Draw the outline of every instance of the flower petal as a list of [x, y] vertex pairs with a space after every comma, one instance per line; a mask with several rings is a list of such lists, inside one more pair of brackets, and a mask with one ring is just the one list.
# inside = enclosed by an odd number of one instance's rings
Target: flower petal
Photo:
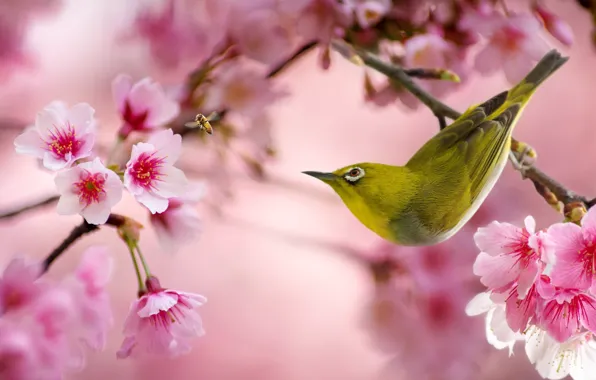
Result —
[[78, 196], [71, 194], [65, 194], [60, 197], [58, 202], [56, 210], [59, 215], [72, 215], [77, 214], [81, 211], [81, 207]]
[[38, 158], [42, 158], [45, 152], [45, 145], [39, 134], [38, 130], [34, 126], [30, 126], [25, 129], [23, 133], [18, 136], [14, 141], [15, 149], [18, 154], [25, 154], [33, 156]]
[[119, 111], [123, 112], [128, 95], [132, 87], [133, 83], [133, 79], [128, 75], [124, 74], [119, 74], [112, 82], [112, 96], [114, 100], [116, 106]]
[[178, 295], [175, 293], [158, 292], [160, 293], [151, 293], [145, 297], [147, 297], [147, 301], [144, 307], [140, 309], [137, 313], [139, 317], [144, 318], [157, 314], [162, 311], [168, 311], [178, 303]]
[[514, 225], [507, 223], [501, 223], [494, 221], [487, 226], [479, 228], [474, 237], [477, 247], [482, 251], [492, 256], [498, 255], [502, 253], [506, 253], [510, 251], [507, 247], [512, 244], [516, 243], [520, 239], [521, 229]]
[[481, 252], [478, 256], [473, 266], [473, 271], [475, 275], [480, 276], [482, 284], [492, 290], [503, 287], [518, 279], [520, 273], [520, 269], [515, 256], [503, 254], [498, 256], [491, 256], [483, 252]]

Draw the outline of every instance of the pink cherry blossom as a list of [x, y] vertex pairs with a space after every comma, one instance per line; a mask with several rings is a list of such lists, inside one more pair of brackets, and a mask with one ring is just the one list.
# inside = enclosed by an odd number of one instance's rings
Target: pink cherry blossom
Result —
[[161, 246], [165, 251], [174, 252], [178, 250], [181, 245], [190, 241], [197, 236], [200, 231], [201, 225], [201, 220], [195, 206], [203, 197], [205, 192], [205, 185], [202, 183], [192, 183], [186, 193], [179, 198], [173, 198], [169, 199], [168, 207], [164, 212], [160, 213], [151, 214], [150, 220], [154, 228]]
[[361, 28], [365, 29], [375, 25], [389, 12], [392, 6], [391, 0], [346, 0], [347, 5], [353, 8], [356, 19]]
[[113, 322], [109, 296], [106, 287], [111, 277], [113, 260], [105, 246], [92, 246], [85, 251], [78, 267], [72, 275], [64, 281], [64, 286], [71, 294], [75, 305], [78, 321], [74, 329], [79, 337], [91, 348], [95, 350], [102, 350], [105, 346], [107, 333]]
[[124, 332], [125, 338], [120, 349], [117, 354], [118, 358], [125, 358], [137, 354], [141, 351], [151, 354], [170, 356], [175, 356], [187, 353], [191, 350], [191, 340], [204, 334], [201, 318], [195, 309], [207, 302], [206, 298], [198, 294], [183, 292], [162, 288], [156, 277], [149, 277], [146, 282], [147, 288], [147, 293], [143, 295], [132, 304], [124, 326]]
[[215, 111], [225, 108], [250, 117], [257, 115], [266, 107], [286, 93], [272, 88], [272, 82], [265, 77], [265, 75], [258, 72], [254, 69], [245, 65], [240, 62], [230, 62], [221, 65], [216, 72], [214, 82], [207, 92], [204, 107], [211, 111]]
[[493, 222], [486, 227], [480, 228], [474, 237], [476, 244], [482, 251], [478, 256], [474, 264], [473, 273], [481, 277], [481, 282], [491, 290], [503, 288], [517, 281], [517, 291], [520, 298], [524, 298], [530, 288], [542, 271], [551, 254], [551, 247], [547, 236], [542, 232], [535, 233], [535, 220], [529, 215], [525, 220], [525, 229], [506, 223]]
[[542, 21], [547, 31], [559, 41], [565, 45], [569, 46], [573, 44], [574, 35], [570, 25], [561, 18], [549, 10], [539, 1], [535, 1], [533, 5], [533, 10]]
[[175, 100], [168, 97], [161, 85], [150, 78], [145, 78], [133, 84], [132, 77], [122, 74], [116, 77], [112, 83], [112, 91], [114, 100], [123, 120], [123, 124], [119, 132], [120, 136], [124, 138], [133, 131], [139, 131], [143, 132], [153, 130], [163, 126], [173, 120], [180, 113], [180, 106]]
[[168, 199], [183, 196], [188, 182], [186, 176], [181, 170], [173, 166], [180, 156], [182, 140], [180, 135], [174, 133], [170, 128], [153, 134], [146, 143], [138, 143], [133, 146], [130, 160], [127, 162], [124, 177], [124, 184], [131, 194], [152, 213], [162, 213], [168, 208]]
[[291, 28], [292, 24], [284, 21], [274, 9], [262, 9], [245, 12], [234, 12], [235, 17], [230, 20], [230, 32], [231, 36], [236, 43], [239, 51], [247, 57], [266, 64], [274, 64], [292, 53], [295, 45], [294, 39], [294, 34]]
[[86, 103], [79, 103], [69, 109], [65, 103], [54, 101], [37, 114], [35, 125], [28, 128], [14, 140], [17, 153], [30, 155], [43, 159], [43, 166], [51, 170], [59, 170], [71, 166], [75, 161], [90, 156], [95, 139], [95, 132], [94, 109]]
[[41, 291], [36, 281], [41, 273], [41, 266], [37, 263], [28, 262], [24, 257], [16, 257], [10, 261], [4, 270], [0, 282], [0, 315], [26, 306], [30, 304], [37, 298]]
[[569, 375], [573, 380], [583, 380], [592, 379], [596, 370], [596, 342], [594, 341], [593, 334], [589, 332], [583, 332], [575, 334], [564, 343], [559, 342], [554, 339], [545, 331], [538, 328], [532, 328], [526, 334], [526, 339], [525, 350], [530, 362], [535, 365], [540, 376], [547, 379], [562, 379]]
[[[414, 68], [447, 69], [451, 70], [459, 76], [461, 81], [464, 81], [469, 70], [465, 65], [465, 50], [460, 49], [454, 44], [446, 40], [440, 35], [433, 33], [427, 33], [414, 36], [406, 41], [404, 45], [405, 52], [404, 61], [404, 66]], [[420, 85], [437, 96], [441, 96], [458, 85], [457, 83], [443, 80], [437, 80], [427, 81], [418, 81]]]
[[582, 326], [595, 333], [596, 329], [596, 299], [592, 296], [574, 289], [569, 289], [555, 288], [555, 292], [551, 299], [546, 301], [542, 309], [538, 311], [538, 315], [539, 325], [545, 329], [553, 338], [559, 342], [564, 342], [574, 334], [579, 332]]
[[353, 9], [345, 2], [339, 2], [335, 0], [312, 0], [297, 19], [296, 30], [301, 37], [308, 41], [315, 40], [325, 44], [329, 43], [332, 39], [340, 36], [338, 29], [345, 29], [353, 23]]
[[58, 173], [54, 180], [60, 196], [56, 211], [61, 215], [81, 214], [89, 224], [102, 224], [106, 222], [113, 207], [121, 200], [123, 185], [118, 175], [104, 166], [98, 157], [92, 161], [83, 163], [68, 170]]
[[198, 63], [203, 61], [211, 55], [218, 43], [222, 41], [227, 31], [227, 21], [230, 1], [214, 0], [205, 0], [201, 1], [189, 0], [166, 0], [158, 2], [144, 2], [138, 7], [136, 16], [132, 22], [132, 30], [123, 36], [125, 40], [138, 39], [146, 41], [153, 59], [162, 67], [169, 69], [175, 68], [192, 70], [197, 67]]
[[491, 74], [499, 69], [503, 68], [507, 80], [512, 83], [517, 83], [530, 71], [536, 61], [542, 58], [548, 50], [548, 46], [541, 36], [541, 26], [535, 18], [527, 14], [517, 14], [507, 17], [498, 17], [500, 21], [490, 30], [486, 31], [485, 35], [488, 39], [488, 44], [477, 55], [475, 61], [475, 68], [483, 74]]
[[581, 222], [581, 227], [573, 223], [560, 223], [552, 225], [547, 232], [553, 243], [556, 254], [556, 261], [554, 265], [551, 277], [554, 285], [566, 288], [573, 288], [584, 290], [589, 288], [594, 295], [596, 291], [596, 210], [590, 209]]
[[[21, 326], [9, 322], [4, 319], [0, 319], [0, 378], [14, 380], [43, 379], [49, 379], [51, 374], [56, 375], [60, 373], [48, 373], [39, 367], [39, 359], [36, 347], [40, 339], [33, 334], [33, 331], [29, 331]], [[46, 372], [44, 377], [38, 377], [45, 374], [42, 372]]]
[[530, 288], [524, 298], [520, 298], [517, 285], [513, 286], [509, 292], [505, 302], [506, 304], [506, 314], [507, 322], [512, 331], [518, 332], [524, 332], [530, 322], [537, 323], [537, 309], [543, 307], [544, 302], [542, 297], [551, 296], [555, 293], [550, 292], [550, 279], [545, 275], [541, 275]]

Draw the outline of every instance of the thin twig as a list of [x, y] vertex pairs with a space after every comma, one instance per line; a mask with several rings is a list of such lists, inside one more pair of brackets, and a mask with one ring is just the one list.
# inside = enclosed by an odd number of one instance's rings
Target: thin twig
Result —
[[60, 196], [54, 195], [39, 201], [19, 207], [13, 210], [4, 212], [0, 212], [0, 219], [8, 219], [19, 215], [26, 212], [45, 206], [53, 204], [58, 201], [59, 197]]
[[[386, 62], [374, 54], [359, 48], [348, 46], [344, 41], [334, 41], [333, 44], [344, 56], [347, 50], [356, 54], [365, 65], [385, 75], [400, 84], [428, 107], [439, 120], [442, 129], [444, 126], [444, 116], [454, 120], [460, 117], [462, 114], [446, 105], [418, 86], [407, 74], [401, 66]], [[588, 208], [596, 203], [596, 198], [591, 200], [572, 191], [533, 165], [533, 166], [523, 169], [524, 177], [529, 179], [536, 185], [541, 185], [547, 187], [556, 197], [560, 201], [565, 204], [576, 202], [582, 202]]]
[[386, 62], [376, 55], [360, 48], [350, 46], [345, 41], [334, 40], [331, 45], [343, 55], [348, 51], [352, 52], [358, 56], [362, 61], [362, 63], [396, 81], [428, 107], [438, 119], [440, 126], [446, 125], [445, 117], [455, 120], [460, 116], [459, 112], [441, 102], [419, 86], [415, 82], [406, 72], [403, 68], [395, 64], [391, 64]]
[[[43, 262], [43, 272], [46, 272], [54, 261], [59, 257], [74, 243], [80, 238], [85, 235], [98, 230], [101, 226], [87, 223], [85, 220], [73, 229], [70, 233], [46, 258]], [[126, 217], [116, 214], [111, 214], [105, 224], [114, 227], [120, 227], [125, 223]]]

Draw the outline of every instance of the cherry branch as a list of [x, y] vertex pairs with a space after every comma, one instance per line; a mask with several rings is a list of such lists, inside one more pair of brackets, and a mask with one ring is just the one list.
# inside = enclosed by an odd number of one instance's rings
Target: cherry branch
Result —
[[[317, 42], [309, 42], [302, 46], [288, 58], [273, 68], [269, 72], [266, 76], [268, 78], [273, 78], [282, 72], [298, 59], [313, 49], [317, 44]], [[57, 202], [60, 196], [53, 195], [45, 199], [29, 204], [22, 206], [10, 211], [0, 212], [0, 220], [15, 217], [21, 214], [47, 205], [51, 205]], [[186, 127], [175, 131], [183, 136], [198, 129], [196, 128]], [[218, 118], [213, 121], [221, 120], [229, 110], [225, 109], [216, 113]], [[185, 120], [178, 120], [176, 124], [183, 125], [189, 120], [183, 119]]]
[[0, 212], [0, 219], [8, 219], [38, 208], [46, 206], [51, 205], [57, 202], [60, 197], [56, 195], [52, 195], [42, 200], [25, 205], [19, 207], [13, 210], [2, 212]]
[[[42, 266], [44, 272], [46, 272], [54, 261], [59, 257], [75, 242], [82, 237], [99, 229], [99, 225], [90, 224], [83, 220], [83, 222], [75, 227], [70, 233], [44, 260]], [[121, 227], [126, 223], [127, 217], [117, 214], [111, 214], [105, 224], [117, 228]]]
[[[400, 84], [422, 102], [439, 120], [442, 129], [446, 125], [445, 118], [454, 120], [460, 117], [460, 113], [442, 102], [420, 87], [416, 83], [407, 73], [405, 69], [396, 64], [386, 62], [373, 53], [349, 45], [343, 41], [332, 41], [332, 47], [349, 60], [358, 64], [363, 64], [385, 75]], [[579, 203], [588, 208], [596, 204], [596, 198], [592, 199], [579, 195], [557, 181], [534, 165], [526, 168], [519, 167], [519, 157], [516, 153], [512, 160], [518, 171], [522, 172], [523, 178], [527, 178], [532, 181], [538, 193], [554, 208], [567, 214], [570, 208]], [[560, 210], [559, 202], [563, 203], [564, 209]], [[513, 138], [511, 143], [521, 144]]]

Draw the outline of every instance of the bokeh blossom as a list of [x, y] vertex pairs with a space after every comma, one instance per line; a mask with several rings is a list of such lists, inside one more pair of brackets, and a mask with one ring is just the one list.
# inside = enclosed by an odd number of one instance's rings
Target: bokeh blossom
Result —
[[230, 62], [220, 66], [214, 74], [215, 78], [215, 82], [210, 86], [207, 92], [204, 107], [210, 111], [217, 111], [223, 109], [227, 109], [251, 117], [259, 115], [264, 108], [285, 94], [285, 92], [275, 89], [272, 82], [254, 68], [239, 62]]
[[109, 276], [105, 275], [110, 268], [108, 251], [103, 247], [90, 247], [83, 255], [81, 264], [72, 277], [62, 282], [52, 282], [39, 278], [42, 267], [40, 263], [27, 261], [23, 258], [15, 258], [9, 263], [0, 279], [0, 287], [5, 305], [0, 313], [0, 377], [4, 379], [21, 380], [37, 379], [41, 380], [62, 378], [65, 373], [82, 369], [85, 364], [85, 351], [80, 342], [86, 342], [90, 348], [97, 350], [103, 348], [106, 332], [111, 323], [111, 314], [109, 301], [105, 288]]
[[70, 166], [77, 160], [88, 157], [92, 154], [92, 150], [95, 140], [95, 124], [94, 115], [95, 111], [89, 104], [83, 103], [76, 104], [70, 108], [63, 102], [55, 101], [46, 106], [36, 117], [35, 125], [26, 129], [24, 133], [17, 137], [14, 142], [17, 153], [32, 155], [37, 158], [43, 159], [43, 165], [48, 169], [56, 171]]

